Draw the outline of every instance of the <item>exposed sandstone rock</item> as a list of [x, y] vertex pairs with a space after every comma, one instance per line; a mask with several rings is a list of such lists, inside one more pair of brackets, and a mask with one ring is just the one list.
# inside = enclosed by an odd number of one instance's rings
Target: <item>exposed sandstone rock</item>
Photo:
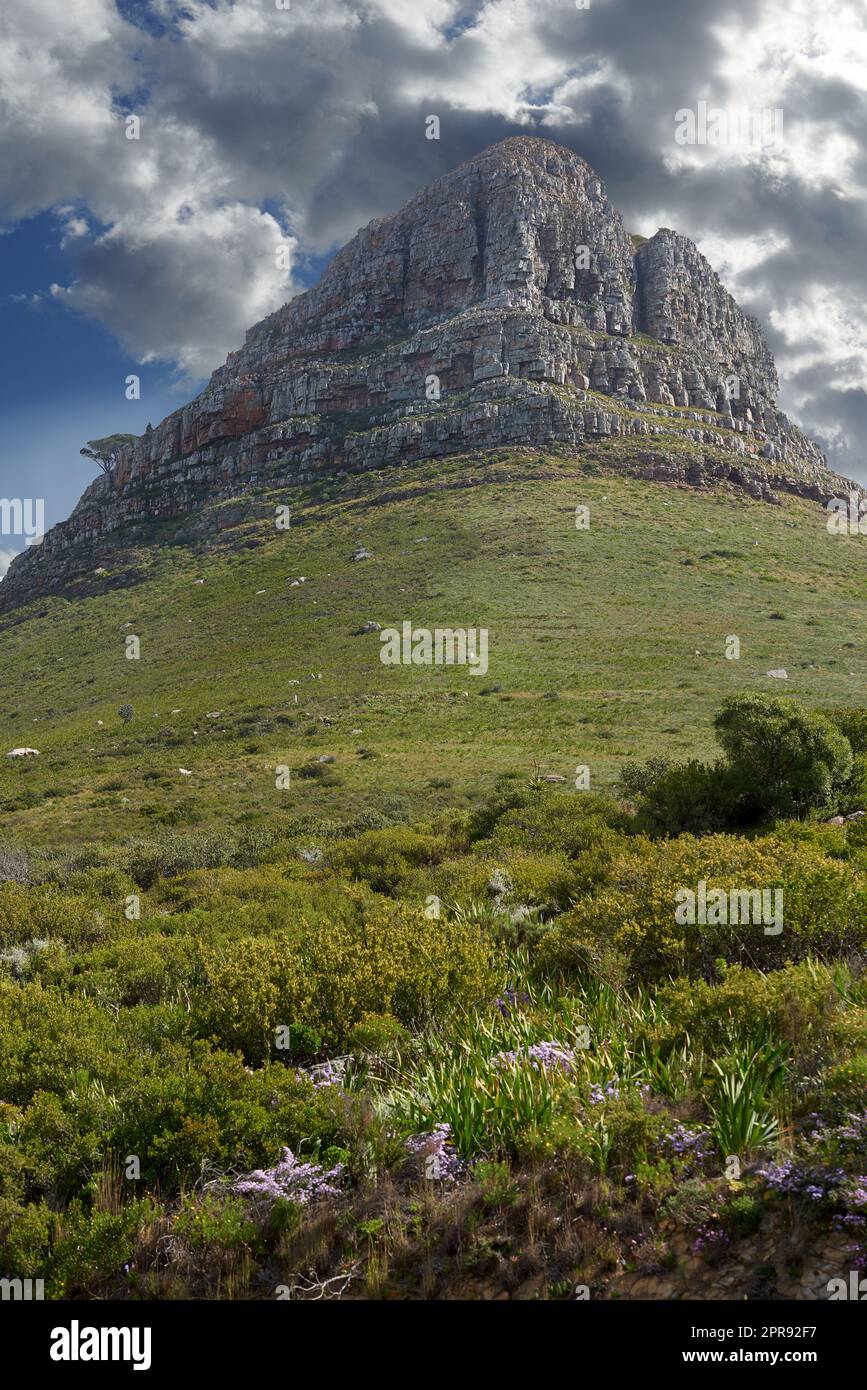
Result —
[[0, 588], [0, 609], [64, 584], [72, 572], [93, 572], [93, 550], [103, 536], [141, 521], [195, 513], [205, 502], [265, 484], [293, 484], [321, 476], [506, 445], [555, 446], [580, 452], [587, 440], [639, 436], [651, 446], [639, 467], [643, 475], [701, 483], [721, 478], [769, 499], [781, 486], [823, 500], [852, 487], [829, 472], [819, 451], [776, 408], [777, 376], [757, 321], [743, 314], [691, 241], [663, 228], [636, 251], [595, 172], [576, 154], [546, 140], [519, 137], [497, 144], [423, 190], [396, 214], [375, 220], [336, 255], [317, 285], [255, 326], [198, 398], [141, 436], [90, 441], [96, 458], [110, 457], [112, 470], [92, 483], [69, 518], [13, 562]]

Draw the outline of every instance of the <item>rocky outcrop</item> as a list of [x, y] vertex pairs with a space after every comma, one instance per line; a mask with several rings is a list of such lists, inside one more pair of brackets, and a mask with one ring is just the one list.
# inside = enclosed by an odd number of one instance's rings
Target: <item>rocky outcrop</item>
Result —
[[689, 481], [722, 476], [763, 496], [782, 486], [824, 499], [847, 486], [828, 472], [820, 452], [776, 408], [777, 376], [758, 323], [742, 312], [693, 243], [664, 228], [636, 250], [599, 178], [580, 156], [546, 140], [518, 137], [494, 146], [426, 188], [397, 213], [374, 221], [335, 256], [317, 286], [257, 324], [197, 398], [139, 438], [112, 436], [112, 470], [89, 486], [70, 518], [14, 562], [0, 588], [0, 609], [58, 587], [100, 538], [139, 521], [183, 515], [209, 500], [264, 483], [285, 485], [332, 473], [513, 444], [580, 449], [595, 438], [640, 436]]

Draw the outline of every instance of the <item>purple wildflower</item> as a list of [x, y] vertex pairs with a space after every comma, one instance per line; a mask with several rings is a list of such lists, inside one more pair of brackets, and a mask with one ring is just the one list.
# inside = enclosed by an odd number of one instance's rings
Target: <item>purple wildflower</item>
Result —
[[234, 1191], [241, 1195], [250, 1196], [273, 1203], [282, 1197], [299, 1204], [307, 1204], [325, 1198], [338, 1196], [340, 1190], [337, 1185], [344, 1171], [342, 1163], [327, 1171], [314, 1162], [300, 1162], [289, 1148], [285, 1147], [280, 1162], [270, 1170], [256, 1170], [240, 1179], [234, 1185]]
[[410, 1136], [405, 1142], [405, 1147], [409, 1156], [422, 1162], [425, 1176], [436, 1180], [452, 1182], [462, 1176], [466, 1166], [454, 1151], [450, 1125], [446, 1123], [437, 1123], [431, 1132]]
[[699, 1159], [705, 1158], [713, 1148], [710, 1132], [705, 1129], [688, 1129], [683, 1123], [678, 1123], [673, 1131], [662, 1138], [661, 1144], [669, 1147], [676, 1155], [685, 1155]]
[[504, 1017], [511, 1010], [516, 1008], [520, 1005], [525, 1005], [530, 1003], [530, 996], [526, 991], [519, 994], [517, 990], [509, 988], [504, 991], [502, 996], [498, 997], [495, 1001], [495, 1006]]
[[712, 1254], [720, 1252], [729, 1244], [729, 1237], [720, 1227], [703, 1226], [699, 1231], [692, 1245], [693, 1252], [698, 1253]]
[[348, 1063], [352, 1060], [349, 1054], [304, 1068], [296, 1068], [296, 1077], [310, 1081], [315, 1089], [319, 1090], [334, 1086], [342, 1086], [345, 1077]]
[[558, 1070], [569, 1076], [574, 1071], [576, 1063], [574, 1052], [557, 1041], [548, 1040], [497, 1054], [492, 1059], [491, 1065], [496, 1071], [528, 1064], [540, 1071]]

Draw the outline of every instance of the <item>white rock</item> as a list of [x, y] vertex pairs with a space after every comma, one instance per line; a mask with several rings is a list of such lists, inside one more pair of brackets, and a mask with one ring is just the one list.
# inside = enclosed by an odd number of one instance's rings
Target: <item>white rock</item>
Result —
[[787, 671], [783, 668], [770, 670], [766, 673], [769, 677], [777, 679], [787, 680], [788, 678]]
[[192, 775], [192, 771], [182, 768], [181, 766], [178, 770], [180, 774], [184, 776], [188, 776]]
[[22, 757], [39, 756], [39, 750], [28, 747], [20, 747], [14, 749], [7, 753], [7, 757]]

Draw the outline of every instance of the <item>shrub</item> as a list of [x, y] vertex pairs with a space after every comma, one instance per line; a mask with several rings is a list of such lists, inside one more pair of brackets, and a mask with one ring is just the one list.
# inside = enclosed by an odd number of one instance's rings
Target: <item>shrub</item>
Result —
[[838, 810], [844, 814], [858, 810], [867, 810], [867, 753], [858, 752], [854, 757], [850, 776], [839, 798]]
[[821, 711], [848, 741], [854, 754], [867, 754], [867, 708], [859, 707], [840, 707]]
[[597, 794], [575, 792], [537, 796], [503, 813], [499, 818], [491, 838], [493, 845], [539, 853], [563, 854], [571, 858], [577, 858], [614, 839], [614, 832], [628, 830], [631, 819], [609, 798]]
[[398, 1048], [409, 1041], [410, 1035], [400, 1022], [390, 1014], [365, 1014], [352, 1030], [348, 1039], [350, 1048], [355, 1051], [376, 1054], [382, 1054]]
[[697, 834], [713, 833], [732, 827], [738, 820], [738, 792], [731, 769], [720, 762], [709, 766], [693, 760], [685, 763], [671, 765], [647, 786], [639, 802], [636, 828], [654, 835], [676, 836], [686, 832]]
[[50, 1290], [54, 1297], [95, 1294], [109, 1281], [123, 1276], [123, 1268], [131, 1260], [139, 1228], [143, 1222], [153, 1217], [155, 1210], [153, 1202], [145, 1199], [131, 1203], [117, 1212], [97, 1210], [90, 1212], [77, 1200], [63, 1213], [58, 1234], [51, 1253], [50, 1270]]
[[[565, 909], [573, 898], [589, 888], [599, 875], [589, 871], [589, 865], [596, 862], [594, 856], [588, 856], [587, 866], [556, 853], [522, 853], [517, 848], [498, 852], [495, 845], [479, 846], [479, 856], [447, 860], [425, 879], [417, 874], [412, 885], [418, 895], [434, 892], [448, 906], [486, 915], [489, 908], [507, 915], [532, 907], [546, 916]], [[481, 858], [482, 847], [487, 854]]]
[[717, 735], [729, 761], [737, 787], [764, 813], [782, 816], [801, 814], [814, 807], [831, 805], [835, 790], [849, 777], [853, 761], [850, 743], [824, 715], [805, 710], [792, 701], [761, 695], [740, 695], [725, 701], [714, 722]]
[[239, 1048], [254, 1063], [270, 1055], [277, 1025], [313, 1028], [326, 1050], [345, 1046], [354, 1026], [367, 1014], [390, 1013], [407, 1027], [456, 1007], [491, 997], [497, 982], [492, 947], [473, 922], [450, 922], [447, 928], [406, 905], [389, 903], [366, 908], [353, 919], [301, 924], [296, 938], [248, 939], [201, 951], [207, 984], [196, 993], [195, 1012], [200, 1033], [213, 1033], [225, 1047]]
[[862, 1109], [867, 1091], [867, 1051], [858, 1051], [851, 1057], [825, 1069], [820, 1078], [811, 1102], [816, 1107], [820, 1107], [833, 1117], [843, 1119], [851, 1112]]
[[100, 1009], [90, 1000], [68, 998], [56, 987], [44, 987], [40, 982], [16, 984], [0, 981], [0, 1074], [3, 1078], [5, 1100], [24, 1105], [40, 1090], [66, 1095], [75, 1076], [83, 1072], [100, 1076], [109, 1092], [128, 1075], [129, 1061], [117, 1048], [115, 1022], [108, 1010]]
[[467, 824], [467, 835], [470, 842], [488, 838], [499, 820], [509, 811], [528, 804], [534, 794], [526, 783], [519, 783], [514, 776], [505, 775], [498, 778], [493, 791], [471, 815]]
[[479, 1160], [473, 1165], [472, 1176], [478, 1186], [483, 1207], [494, 1209], [512, 1207], [519, 1198], [519, 1188], [513, 1177], [509, 1163], [502, 1161]]
[[0, 883], [11, 882], [22, 884], [30, 883], [31, 871], [30, 857], [26, 850], [20, 847], [5, 844], [0, 846]]
[[719, 1219], [723, 1227], [732, 1238], [737, 1239], [752, 1235], [761, 1224], [765, 1208], [760, 1198], [755, 1193], [743, 1192], [734, 1195], [728, 1199], [720, 1209]]
[[[811, 845], [791, 844], [771, 836], [752, 840], [723, 834], [696, 838], [687, 834], [674, 841], [653, 842], [636, 837], [612, 865], [612, 883], [580, 902], [541, 939], [534, 953], [538, 970], [573, 975], [599, 947], [611, 949], [625, 957], [632, 979], [660, 979], [681, 974], [712, 975], [718, 958], [766, 969], [811, 955], [830, 956], [863, 949], [867, 941], [867, 891], [863, 877], [852, 872], [852, 865], [830, 858]], [[700, 881], [712, 889], [783, 891], [783, 929], [777, 934], [766, 933], [762, 925], [678, 921], [676, 914], [683, 888], [696, 892]]]
[[393, 826], [384, 829], [367, 831], [348, 843], [337, 848], [332, 857], [333, 866], [353, 878], [365, 881], [377, 892], [393, 893], [413, 867], [440, 862], [445, 852], [445, 842], [439, 837], [421, 834], [410, 826]]
[[682, 978], [663, 987], [657, 996], [659, 1015], [665, 1020], [664, 1037], [676, 1046], [686, 1040], [719, 1056], [740, 1037], [774, 1039], [802, 1052], [823, 1042], [841, 1005], [841, 997], [833, 969], [808, 960], [767, 974], [737, 965], [727, 968], [718, 983]]
[[250, 1073], [239, 1056], [209, 1049], [205, 1043], [195, 1043], [190, 1053], [175, 1046], [164, 1050], [158, 1065], [128, 1085], [123, 1108], [108, 1136], [113, 1149], [120, 1154], [136, 1154], [140, 1157], [142, 1178], [166, 1192], [194, 1182], [206, 1173], [213, 1177], [237, 1170], [276, 1164], [285, 1144], [331, 1144], [338, 1138], [338, 1121], [328, 1096], [289, 1068], [275, 1064]]
[[72, 963], [77, 972], [70, 981], [73, 987], [84, 990], [98, 1002], [115, 1008], [143, 1004], [156, 1004], [174, 998], [182, 987], [190, 988], [196, 984], [201, 973], [196, 940], [187, 935], [169, 936], [155, 933], [147, 936], [123, 939], [110, 945], [99, 947], [89, 953], [86, 960]]
[[3, 1274], [9, 1277], [30, 1278], [45, 1278], [52, 1245], [60, 1223], [60, 1216], [50, 1209], [44, 1200], [32, 1201], [25, 1206], [8, 1197], [0, 1197], [0, 1258]]
[[[81, 945], [98, 941], [109, 934], [110, 911], [103, 902], [97, 908], [86, 898], [63, 893], [51, 884], [27, 887], [12, 882], [0, 886], [0, 944], [7, 946], [26, 943], [36, 939], [60, 939], [69, 944]], [[123, 921], [120, 901], [117, 907], [117, 917]]]
[[641, 763], [631, 760], [625, 761], [621, 767], [616, 786], [617, 792], [627, 800], [635, 801], [645, 796], [651, 788], [671, 767], [671, 759], [659, 756], [654, 756]]
[[89, 898], [100, 898], [119, 906], [125, 898], [136, 890], [136, 883], [119, 868], [111, 866], [103, 866], [78, 870], [70, 874], [65, 887], [71, 892]]
[[124, 868], [142, 888], [148, 889], [161, 877], [169, 878], [194, 869], [218, 867], [232, 862], [237, 849], [237, 842], [234, 836], [225, 831], [210, 829], [192, 832], [169, 832], [150, 840], [131, 843], [126, 854]]
[[241, 1198], [207, 1192], [186, 1197], [175, 1218], [174, 1230], [191, 1248], [199, 1250], [214, 1246], [224, 1252], [251, 1249], [258, 1243], [258, 1228], [250, 1218], [246, 1205]]

